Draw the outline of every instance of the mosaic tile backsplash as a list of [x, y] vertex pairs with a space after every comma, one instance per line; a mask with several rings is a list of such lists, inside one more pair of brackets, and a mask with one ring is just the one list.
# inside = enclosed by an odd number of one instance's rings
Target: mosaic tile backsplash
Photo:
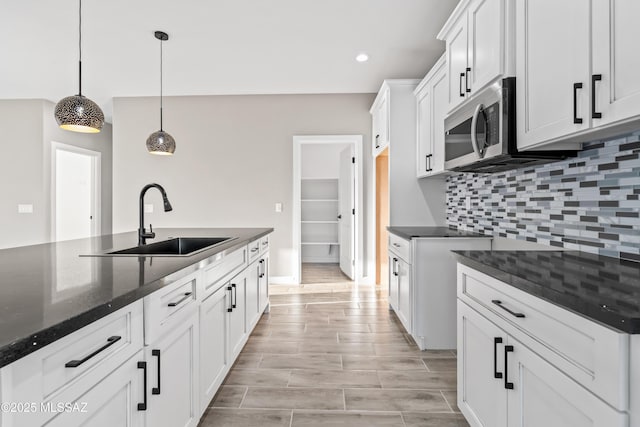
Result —
[[558, 162], [510, 171], [491, 174], [455, 174], [447, 178], [447, 221], [450, 226], [497, 236], [535, 242], [572, 250], [577, 250], [640, 262], [640, 131], [628, 136], [610, 140], [588, 143], [578, 157]]

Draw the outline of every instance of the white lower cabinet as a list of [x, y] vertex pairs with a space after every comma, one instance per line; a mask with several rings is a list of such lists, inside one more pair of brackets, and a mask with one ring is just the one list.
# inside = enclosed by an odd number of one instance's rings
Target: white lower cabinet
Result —
[[401, 258], [399, 258], [396, 264], [396, 272], [398, 295], [398, 309], [395, 311], [398, 317], [408, 332], [412, 334], [412, 309], [413, 311], [412, 297], [411, 265]]
[[269, 292], [268, 288], [269, 266], [269, 253], [265, 252], [259, 261], [259, 266], [258, 275], [259, 283], [258, 287], [259, 297], [259, 315], [266, 311], [267, 313], [269, 310]]
[[231, 359], [234, 360], [243, 348], [247, 338], [247, 331], [245, 313], [246, 304], [245, 299], [247, 280], [246, 270], [231, 280], [227, 289], [230, 291], [231, 305], [231, 310], [229, 313], [229, 347], [231, 354]]
[[399, 262], [399, 258], [393, 253], [389, 251], [388, 260], [389, 269], [388, 288], [388, 298], [389, 306], [394, 310], [399, 310], [398, 301], [398, 282], [397, 263]]
[[260, 299], [260, 278], [261, 264], [262, 260], [258, 260], [250, 264], [246, 272], [246, 322], [249, 328], [258, 322], [261, 311], [259, 299]]
[[[553, 358], [546, 355], [549, 351], [561, 353], [561, 349], [548, 348], [539, 344], [550, 339], [540, 333], [539, 325], [552, 326], [549, 318], [546, 325], [535, 316], [536, 304], [525, 305], [523, 300], [507, 300], [504, 294], [492, 303], [500, 310], [499, 305], [510, 309], [503, 313], [486, 306], [476, 284], [475, 271], [465, 267], [459, 267], [457, 314], [458, 344], [458, 405], [471, 427], [630, 427], [628, 411], [617, 410], [573, 378], [564, 364], [550, 362]], [[617, 369], [619, 364], [625, 369], [626, 362], [613, 355], [607, 362], [611, 376]], [[555, 329], [547, 329], [548, 336], [564, 332], [559, 322]], [[587, 327], [573, 330], [571, 334], [592, 333]], [[629, 389], [627, 381], [623, 377], [619, 384], [619, 390]], [[491, 286], [496, 283], [487, 283], [487, 292], [499, 292]], [[557, 316], [552, 310], [548, 310], [549, 316]], [[611, 346], [611, 355], [616, 352], [615, 346]], [[572, 319], [562, 319], [569, 323]], [[572, 341], [569, 337], [564, 343]], [[514, 322], [508, 316], [514, 316]], [[602, 339], [596, 335], [596, 341]]]

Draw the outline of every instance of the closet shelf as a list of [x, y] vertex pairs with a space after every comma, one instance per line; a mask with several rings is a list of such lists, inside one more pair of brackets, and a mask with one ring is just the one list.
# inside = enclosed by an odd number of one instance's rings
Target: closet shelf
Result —
[[339, 222], [336, 220], [314, 220], [308, 221], [304, 220], [300, 222], [303, 224], [336, 224]]

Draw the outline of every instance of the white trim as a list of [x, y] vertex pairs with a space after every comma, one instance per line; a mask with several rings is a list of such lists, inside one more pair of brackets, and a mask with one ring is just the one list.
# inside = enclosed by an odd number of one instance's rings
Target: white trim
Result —
[[363, 220], [364, 216], [363, 195], [363, 168], [361, 164], [363, 160], [363, 135], [293, 135], [293, 175], [292, 250], [292, 267], [294, 284], [299, 284], [301, 277], [301, 223], [300, 219], [301, 203], [301, 145], [306, 144], [352, 144], [354, 148], [356, 189], [355, 190], [355, 231], [354, 254], [355, 263], [354, 276], [356, 282], [361, 282], [363, 278], [362, 259], [363, 253]]
[[102, 234], [101, 223], [101, 211], [102, 207], [101, 202], [101, 186], [101, 159], [102, 153], [68, 144], [52, 141], [51, 146], [51, 188], [50, 192], [51, 218], [51, 241], [56, 241], [56, 187], [57, 151], [65, 151], [90, 156], [92, 159], [93, 190], [92, 191], [92, 216], [93, 218], [91, 230], [91, 236], [98, 236]]
[[295, 285], [299, 284], [294, 277], [290, 276], [270, 276], [269, 279], [269, 284], [286, 285]]

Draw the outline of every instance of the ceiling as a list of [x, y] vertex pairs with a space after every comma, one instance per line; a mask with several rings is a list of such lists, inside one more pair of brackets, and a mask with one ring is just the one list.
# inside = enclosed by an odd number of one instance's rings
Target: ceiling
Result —
[[[459, 0], [83, 0], [83, 94], [97, 102], [110, 120], [113, 97], [138, 96], [154, 96], [159, 94], [159, 41], [152, 36], [155, 30], [164, 30], [171, 38], [164, 44], [164, 95], [173, 95], [331, 93], [376, 93], [384, 78], [421, 78], [444, 51], [444, 43], [434, 38]], [[55, 102], [63, 97], [77, 93], [78, 26], [78, 0], [0, 0], [3, 4], [0, 16], [0, 98], [44, 98]], [[354, 58], [359, 52], [366, 52], [370, 58], [367, 63], [357, 63]]]

